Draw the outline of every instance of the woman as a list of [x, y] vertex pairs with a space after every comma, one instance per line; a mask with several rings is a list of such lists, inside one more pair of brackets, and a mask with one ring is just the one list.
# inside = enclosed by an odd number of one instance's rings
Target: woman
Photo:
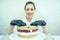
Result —
[[[7, 33], [9, 35], [9, 37], [11, 40], [44, 40], [47, 34], [49, 34], [47, 33], [47, 26], [46, 26], [46, 22], [44, 20], [37, 20], [32, 17], [34, 16], [34, 13], [36, 11], [36, 8], [34, 3], [30, 1], [26, 3], [25, 7], [24, 8], [26, 14], [26, 17], [24, 19], [21, 19], [21, 20], [14, 20], [10, 23], [10, 27], [8, 28], [8, 32]], [[35, 35], [35, 37], [33, 36], [31, 38], [28, 36], [27, 38], [26, 36], [21, 36], [20, 34], [19, 37], [16, 35], [17, 34], [17, 31], [21, 32], [19, 34], [23, 33], [22, 35], [28, 35], [28, 32], [30, 32], [29, 34], [30, 35], [30, 34], [33, 34], [34, 35], [34, 34], [38, 34], [38, 35]], [[37, 28], [38, 30], [34, 30], [34, 31], [30, 32], [31, 30], [30, 31], [26, 31], [29, 30], [29, 28], [31, 28], [32, 27], [32, 29]], [[23, 27], [22, 29], [24, 28], [24, 29], [26, 29], [26, 30], [22, 31], [21, 30], [16, 30], [20, 28], [21, 29], [21, 25]], [[42, 27], [43, 31], [40, 30]], [[20, 26], [20, 27], [17, 27], [17, 26]], [[25, 27], [23, 27], [24, 25]], [[27, 30], [26, 28], [28, 28]], [[37, 33], [37, 31], [39, 32]], [[24, 34], [25, 31], [25, 34]], [[15, 30], [13, 31], [13, 30]], [[28, 26], [28, 27], [27, 27]], [[36, 26], [37, 26], [37, 27]]]

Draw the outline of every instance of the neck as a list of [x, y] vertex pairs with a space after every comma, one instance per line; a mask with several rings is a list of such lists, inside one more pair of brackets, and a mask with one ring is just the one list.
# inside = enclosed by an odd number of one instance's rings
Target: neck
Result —
[[32, 19], [33, 18], [30, 18], [26, 17], [26, 18], [29, 23]]

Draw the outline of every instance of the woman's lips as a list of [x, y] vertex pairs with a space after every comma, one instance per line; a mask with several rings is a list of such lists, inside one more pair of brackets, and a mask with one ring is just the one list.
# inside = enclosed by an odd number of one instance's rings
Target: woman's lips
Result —
[[32, 16], [32, 13], [26, 13], [30, 16]]

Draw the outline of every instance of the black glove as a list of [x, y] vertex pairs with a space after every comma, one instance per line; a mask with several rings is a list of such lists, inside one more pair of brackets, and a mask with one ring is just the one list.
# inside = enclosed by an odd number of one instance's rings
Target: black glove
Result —
[[26, 22], [25, 24], [22, 20], [17, 20], [17, 21], [16, 25], [19, 26], [26, 26]]
[[15, 26], [15, 25], [20, 26], [26, 26], [26, 22], [25, 24], [22, 20], [15, 20], [11, 21], [10, 25]]
[[39, 25], [35, 22], [37, 21], [33, 22], [29, 25], [33, 26], [37, 26]]
[[12, 20], [10, 24], [10, 25], [15, 26], [17, 22], [17, 20]]
[[43, 20], [40, 20], [36, 21], [30, 24], [30, 25], [35, 26], [39, 26], [37, 25], [41, 26], [45, 26], [46, 24], [47, 23]]

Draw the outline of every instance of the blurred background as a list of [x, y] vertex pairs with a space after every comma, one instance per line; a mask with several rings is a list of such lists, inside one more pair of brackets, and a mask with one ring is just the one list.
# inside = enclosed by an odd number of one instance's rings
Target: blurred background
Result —
[[11, 20], [16, 19], [20, 19], [25, 17], [24, 6], [27, 1], [33, 1], [35, 3], [36, 7], [36, 11], [34, 17], [39, 18], [44, 18], [42, 19], [46, 20], [48, 27], [50, 35], [51, 34], [56, 35], [60, 35], [60, 0], [0, 0], [0, 34], [3, 35], [1, 34], [6, 34], [7, 28], [8, 26], [9, 28], [9, 22], [10, 24]]

